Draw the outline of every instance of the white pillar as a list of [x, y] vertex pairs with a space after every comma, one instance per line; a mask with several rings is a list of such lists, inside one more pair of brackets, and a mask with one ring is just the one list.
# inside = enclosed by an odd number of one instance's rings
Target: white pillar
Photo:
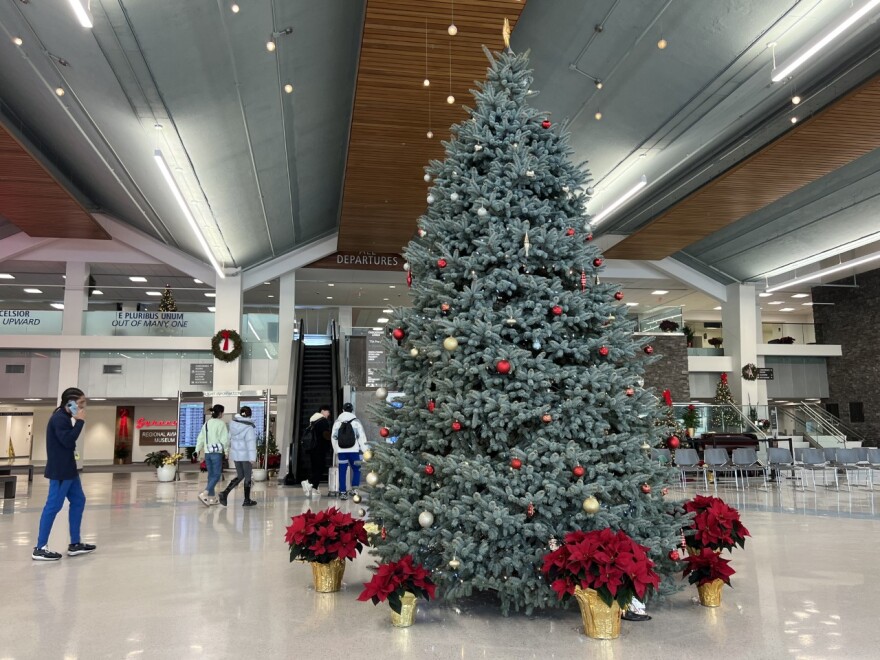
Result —
[[[225, 329], [234, 330], [242, 335], [241, 323], [242, 317], [242, 301], [243, 295], [241, 274], [225, 277], [216, 280], [215, 319], [214, 329], [215, 333]], [[240, 371], [241, 357], [232, 362], [225, 362], [214, 358], [213, 390], [237, 391], [240, 386]], [[214, 397], [213, 404], [223, 405], [228, 413], [237, 413], [238, 397]]]
[[274, 386], [283, 388], [287, 394], [277, 396], [276, 419], [276, 442], [281, 452], [282, 460], [278, 475], [283, 480], [287, 473], [287, 459], [293, 426], [291, 419], [292, 404], [295, 393], [287, 391], [290, 378], [292, 340], [296, 326], [295, 296], [296, 272], [289, 272], [280, 277], [278, 329], [278, 346], [277, 367], [274, 380]]
[[[83, 315], [88, 303], [87, 291], [89, 275], [89, 265], [83, 262], [68, 262], [66, 265], [64, 299], [64, 307], [62, 319], [62, 335], [81, 335], [83, 328]], [[64, 390], [70, 387], [79, 387], [80, 350], [76, 349], [61, 349], [60, 354], [58, 390], [56, 396], [56, 402]], [[78, 460], [77, 465], [82, 469], [85, 452], [85, 437], [77, 445]]]
[[[347, 357], [346, 352], [347, 338], [351, 336], [353, 324], [353, 315], [351, 306], [338, 307], [338, 321], [340, 332], [340, 351], [343, 353], [339, 356], [341, 364], [340, 374], [344, 378], [348, 370], [348, 366], [345, 362]], [[342, 385], [343, 395], [343, 402], [352, 402], [352, 389], [346, 378]]]
[[757, 347], [761, 336], [760, 313], [758, 308], [755, 287], [751, 285], [732, 284], [726, 287], [727, 301], [722, 305], [723, 343], [725, 354], [732, 356], [734, 367], [729, 379], [730, 388], [734, 399], [738, 404], [755, 406], [766, 405], [766, 386], [759, 387], [758, 381], [748, 381], [742, 378], [741, 370], [747, 363], [758, 364]]

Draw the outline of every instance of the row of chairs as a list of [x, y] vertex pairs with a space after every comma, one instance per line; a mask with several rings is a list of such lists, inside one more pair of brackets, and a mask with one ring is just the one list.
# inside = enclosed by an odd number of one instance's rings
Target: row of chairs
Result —
[[[767, 464], [760, 462], [754, 448], [735, 448], [730, 456], [725, 448], [705, 448], [702, 465], [696, 449], [677, 449], [674, 456], [675, 465], [679, 469], [682, 488], [686, 487], [688, 473], [693, 473], [704, 480], [704, 487], [708, 490], [708, 472], [712, 472], [716, 484], [718, 475], [733, 474], [736, 489], [749, 487], [748, 473], [758, 471], [762, 473], [765, 489], [771, 472], [782, 474], [790, 471], [794, 480], [800, 476], [801, 488], [805, 488], [806, 474], [811, 474], [814, 490], [816, 486], [816, 473], [821, 471], [827, 484], [826, 471], [831, 470], [834, 477], [835, 487], [839, 489], [839, 470], [847, 476], [847, 486], [851, 491], [852, 485], [851, 472], [855, 472], [856, 480], [860, 471], [866, 471], [866, 484], [873, 491], [873, 472], [880, 470], [880, 448], [827, 448], [823, 449], [807, 448], [795, 450], [794, 458], [788, 448], [772, 448], [768, 449]], [[652, 449], [652, 458], [661, 462], [670, 462], [673, 458], [669, 449]]]

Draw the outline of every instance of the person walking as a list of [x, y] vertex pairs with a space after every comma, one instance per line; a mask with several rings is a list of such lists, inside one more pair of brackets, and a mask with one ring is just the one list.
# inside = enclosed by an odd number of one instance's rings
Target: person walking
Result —
[[47, 460], [44, 475], [50, 482], [48, 496], [41, 515], [37, 543], [32, 552], [32, 559], [38, 561], [56, 561], [61, 559], [61, 554], [49, 550], [48, 542], [55, 517], [62, 507], [65, 499], [69, 500], [69, 521], [70, 541], [67, 554], [73, 556], [94, 552], [97, 546], [81, 542], [81, 523], [86, 501], [76, 464], [76, 444], [84, 426], [86, 415], [86, 396], [80, 388], [68, 388], [62, 393], [59, 407], [55, 409], [48, 422], [46, 434], [46, 448]]
[[225, 408], [218, 404], [211, 408], [212, 417], [205, 424], [198, 435], [195, 453], [196, 457], [203, 452], [208, 474], [207, 488], [198, 495], [200, 501], [207, 506], [217, 504], [218, 500], [215, 494], [215, 487], [221, 478], [224, 455], [228, 455], [228, 448], [229, 444], [227, 427], [222, 418]]
[[[343, 411], [336, 420], [332, 429], [331, 438], [334, 453], [339, 469], [339, 480], [338, 489], [341, 499], [345, 500], [360, 484], [360, 469], [358, 463], [361, 452], [367, 449], [366, 434], [361, 423], [353, 413], [353, 407], [351, 403], [344, 403]], [[346, 491], [347, 479], [347, 471], [350, 466], [352, 473], [352, 486], [351, 490]]]
[[302, 484], [305, 489], [306, 484], [310, 485], [309, 491], [318, 489], [327, 465], [327, 459], [333, 450], [331, 442], [331, 427], [329, 419], [331, 413], [330, 406], [324, 405], [310, 417], [311, 447], [309, 451], [310, 457], [310, 478]]
[[244, 481], [244, 492], [245, 496], [242, 506], [248, 507], [256, 505], [256, 501], [249, 499], [252, 485], [252, 463], [257, 459], [257, 437], [255, 425], [251, 418], [253, 413], [249, 406], [243, 406], [238, 413], [229, 424], [230, 440], [229, 454], [235, 465], [236, 476], [219, 495], [220, 505], [227, 506], [228, 496], [239, 483]]

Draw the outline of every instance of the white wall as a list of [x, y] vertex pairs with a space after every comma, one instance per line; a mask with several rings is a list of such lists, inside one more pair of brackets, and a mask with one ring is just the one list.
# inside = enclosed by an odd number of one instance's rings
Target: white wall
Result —
[[[56, 356], [52, 357], [0, 357], [0, 397], [19, 399], [29, 397], [54, 399], [57, 393], [60, 357]], [[21, 374], [10, 374], [5, 372], [8, 364], [24, 365], [25, 371]]]
[[[79, 386], [91, 397], [129, 397], [133, 398], [154, 397], [172, 397], [176, 399], [180, 390], [184, 391], [210, 389], [202, 386], [190, 385], [190, 364], [210, 364], [214, 361], [209, 352], [203, 356], [181, 358], [174, 352], [169, 352], [165, 357], [134, 357], [130, 358], [101, 356], [80, 357]], [[121, 365], [122, 374], [104, 374], [103, 369], [106, 364]]]

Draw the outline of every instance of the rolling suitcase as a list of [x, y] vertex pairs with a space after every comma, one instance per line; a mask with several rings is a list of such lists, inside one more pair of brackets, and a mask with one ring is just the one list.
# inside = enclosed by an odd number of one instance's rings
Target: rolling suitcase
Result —
[[339, 488], [339, 469], [337, 459], [334, 452], [333, 463], [328, 469], [328, 497], [335, 497], [339, 495], [338, 486]]

